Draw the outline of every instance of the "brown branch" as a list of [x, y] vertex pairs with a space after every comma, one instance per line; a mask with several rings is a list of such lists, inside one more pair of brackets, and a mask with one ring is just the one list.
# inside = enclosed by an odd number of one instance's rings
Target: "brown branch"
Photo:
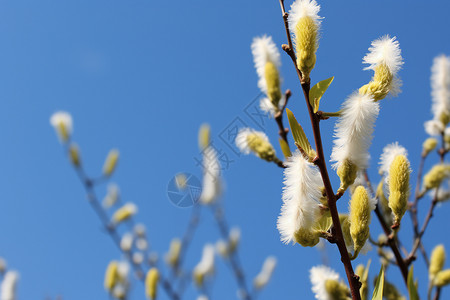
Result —
[[290, 144], [288, 142], [287, 135], [289, 131], [289, 129], [284, 126], [283, 121], [283, 117], [284, 111], [287, 105], [288, 101], [292, 94], [290, 90], [288, 88], [285, 92], [285, 102], [282, 108], [276, 113], [274, 117], [279, 129], [279, 134], [282, 139], [288, 144]]
[[304, 81], [301, 73], [297, 66], [288, 24], [288, 15], [285, 10], [284, 4], [284, 0], [280, 0], [280, 4], [289, 45], [282, 45], [283, 49], [291, 58], [294, 64], [296, 72], [301, 84], [309, 114], [313, 132], [318, 158], [315, 163], [319, 168], [326, 192], [328, 205], [333, 223], [332, 233], [341, 256], [341, 260], [344, 265], [353, 300], [362, 300], [359, 291], [361, 284], [357, 275], [355, 275], [345, 243], [340, 222], [337, 208], [335, 195], [329, 178], [324, 156], [322, 143], [319, 123], [321, 119], [313, 111], [309, 101], [310, 79]]
[[[408, 267], [400, 252], [399, 248], [396, 242], [395, 234], [391, 229], [386, 222], [377, 202], [375, 209], [375, 213], [385, 234], [387, 238], [387, 242], [389, 246], [393, 252], [397, 264], [400, 269], [403, 279], [407, 285]], [[368, 175], [367, 170], [364, 170], [364, 177], [370, 192], [373, 195], [375, 195], [374, 191], [369, 179]]]
[[440, 298], [441, 291], [441, 287], [437, 287], [434, 298], [434, 300], [439, 300]]

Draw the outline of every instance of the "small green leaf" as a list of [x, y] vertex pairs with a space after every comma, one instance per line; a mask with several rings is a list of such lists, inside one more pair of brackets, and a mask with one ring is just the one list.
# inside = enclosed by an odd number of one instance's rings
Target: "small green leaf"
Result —
[[301, 149], [302, 150], [309, 156], [312, 151], [312, 149], [310, 144], [301, 126], [297, 121], [295, 117], [292, 112], [288, 109], [286, 109], [287, 114], [292, 134], [295, 142]]
[[408, 273], [407, 283], [408, 287], [409, 299], [412, 300], [419, 300], [419, 298], [418, 294], [414, 280], [413, 270], [413, 266], [411, 266], [410, 270]]
[[384, 280], [384, 267], [382, 266], [380, 270], [380, 272], [375, 285], [373, 293], [372, 300], [382, 300], [383, 296]]
[[327, 79], [321, 81], [316, 84], [310, 89], [309, 94], [310, 105], [312, 106], [314, 112], [315, 114], [319, 110], [319, 106], [321, 98], [332, 82], [334, 78], [334, 76]]
[[290, 149], [289, 146], [286, 141], [280, 138], [279, 140], [280, 146], [284, 156], [286, 159], [290, 157], [292, 154]]

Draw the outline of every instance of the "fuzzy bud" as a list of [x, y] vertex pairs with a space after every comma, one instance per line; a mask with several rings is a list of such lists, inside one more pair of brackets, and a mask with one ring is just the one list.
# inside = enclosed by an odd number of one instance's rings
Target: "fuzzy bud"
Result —
[[345, 158], [345, 160], [340, 166], [337, 170], [337, 174], [339, 177], [341, 181], [340, 187], [338, 191], [339, 192], [344, 193], [347, 189], [349, 186], [353, 184], [357, 176], [358, 167], [349, 160]]
[[431, 281], [435, 278], [438, 273], [442, 270], [445, 263], [446, 255], [444, 246], [441, 244], [436, 246], [433, 250], [430, 258], [429, 273], [429, 277]]
[[423, 156], [427, 156], [429, 153], [435, 149], [438, 143], [437, 139], [430, 137], [425, 140], [423, 144], [423, 150], [422, 154]]
[[73, 166], [78, 167], [81, 165], [80, 153], [79, 148], [76, 144], [72, 143], [69, 148], [69, 158]]
[[359, 89], [359, 93], [363, 95], [367, 94], [373, 97], [374, 100], [377, 101], [384, 99], [390, 91], [394, 76], [390, 71], [386, 64], [381, 64], [374, 69], [375, 73], [371, 81], [367, 84], [363, 86]]
[[127, 203], [120, 208], [113, 214], [112, 219], [113, 223], [117, 224], [126, 220], [130, 218], [137, 213], [137, 207], [135, 204], [131, 203]]
[[181, 249], [181, 240], [177, 238], [173, 238], [170, 244], [169, 250], [165, 257], [166, 262], [172, 267], [174, 267], [178, 265]]
[[311, 72], [315, 65], [316, 61], [316, 52], [318, 48], [318, 31], [319, 29], [315, 21], [310, 17], [302, 17], [298, 22], [295, 28], [297, 61], [297, 66], [302, 73], [305, 80], [308, 79]]
[[441, 183], [444, 179], [450, 175], [450, 165], [446, 164], [440, 164], [433, 166], [433, 167], [424, 177], [424, 186], [426, 190], [437, 188]]
[[106, 176], [111, 176], [115, 169], [116, 168], [119, 157], [119, 151], [116, 149], [112, 149], [108, 154], [103, 167], [103, 174]]
[[210, 143], [210, 128], [209, 124], [202, 124], [200, 128], [199, 133], [198, 139], [199, 145], [200, 150], [204, 150]]
[[320, 233], [314, 230], [307, 228], [298, 228], [300, 229], [295, 232], [295, 241], [301, 245], [305, 247], [312, 247], [318, 244], [320, 240], [319, 238], [320, 234]]
[[350, 292], [347, 286], [343, 283], [336, 280], [330, 279], [329, 279], [325, 281], [325, 289], [327, 293], [330, 297], [330, 299], [337, 300], [348, 300], [349, 298]]
[[410, 164], [406, 156], [402, 155], [397, 155], [394, 159], [390, 167], [389, 178], [389, 206], [393, 213], [395, 218], [394, 225], [399, 225], [400, 221], [407, 209], [408, 200], [410, 189], [409, 183], [410, 171]]
[[265, 78], [267, 85], [267, 95], [271, 102], [275, 108], [278, 108], [278, 104], [282, 96], [281, 92], [280, 79], [279, 73], [277, 68], [275, 64], [273, 62], [269, 61], [265, 64], [265, 73], [264, 71]]
[[355, 256], [357, 255], [364, 245], [369, 236], [369, 228], [371, 213], [371, 206], [369, 196], [366, 190], [363, 186], [358, 186], [352, 196], [350, 203], [350, 211], [349, 215], [350, 225], [350, 233], [354, 244], [354, 248]]
[[118, 265], [117, 261], [111, 261], [108, 266], [105, 275], [104, 285], [106, 290], [111, 293], [114, 287], [117, 283], [119, 278], [118, 269]]
[[442, 287], [450, 284], [450, 269], [446, 269], [437, 273], [437, 274], [433, 281], [433, 285], [438, 287]]
[[71, 136], [72, 132], [72, 118], [70, 114], [66, 112], [61, 111], [53, 114], [50, 119], [50, 123], [54, 128], [57, 134], [60, 141], [60, 142], [64, 143], [68, 142]]
[[148, 272], [146, 276], [145, 283], [145, 291], [147, 298], [152, 300], [156, 299], [157, 293], [157, 287], [159, 280], [159, 272], [157, 268], [151, 268]]

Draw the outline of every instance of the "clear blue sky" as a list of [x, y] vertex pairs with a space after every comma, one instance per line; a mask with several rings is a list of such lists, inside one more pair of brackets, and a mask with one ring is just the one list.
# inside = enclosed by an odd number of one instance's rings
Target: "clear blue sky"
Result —
[[[66, 160], [49, 122], [49, 115], [58, 110], [67, 110], [74, 116], [75, 138], [81, 148], [83, 162], [91, 173], [99, 173], [109, 148], [116, 147], [121, 151], [120, 165], [113, 179], [120, 185], [124, 200], [133, 201], [140, 207], [137, 220], [146, 223], [154, 251], [164, 253], [168, 247], [170, 238], [183, 234], [190, 210], [176, 208], [167, 199], [166, 186], [172, 176], [181, 170], [201, 175], [194, 158], [199, 156], [197, 146], [197, 129], [202, 122], [211, 123], [214, 139], [229, 155], [234, 155], [220, 139], [219, 134], [237, 117], [249, 125], [256, 126], [244, 110], [259, 92], [250, 49], [252, 37], [264, 34], [272, 35], [278, 45], [286, 42], [278, 1], [178, 1], [71, 1], [0, 1], [0, 182], [0, 256], [4, 257], [12, 268], [20, 272], [19, 299], [39, 299], [60, 294], [66, 299], [109, 299], [103, 288], [103, 274], [108, 261], [121, 257], [109, 238], [100, 229], [100, 224], [87, 202], [79, 181]], [[335, 79], [322, 102], [322, 110], [336, 111], [346, 96], [369, 80], [372, 73], [363, 70], [361, 62], [371, 41], [385, 34], [397, 35], [406, 65], [400, 73], [404, 83], [402, 94], [396, 99], [383, 100], [372, 148], [371, 178], [378, 180], [376, 165], [383, 146], [396, 140], [408, 148], [413, 168], [416, 172], [422, 141], [426, 138], [422, 122], [431, 118], [429, 77], [432, 58], [441, 53], [450, 54], [450, 40], [448, 36], [450, 4], [445, 1], [353, 1], [321, 1], [323, 21], [322, 34], [316, 67], [312, 74], [313, 82], [335, 75]], [[281, 204], [282, 173], [279, 169], [254, 157], [233, 157], [234, 161], [224, 174], [227, 188], [224, 200], [229, 222], [242, 228], [241, 258], [249, 281], [258, 272], [265, 257], [274, 254], [279, 262], [273, 279], [259, 299], [312, 299], [307, 271], [321, 261], [318, 250], [281, 244], [275, 223]], [[289, 106], [310, 136], [310, 127], [297, 79], [289, 59], [283, 54], [283, 87], [292, 89], [293, 95]], [[216, 241], [218, 233], [210, 216], [205, 214], [186, 263], [190, 268], [199, 260], [203, 243]], [[424, 238], [428, 250], [442, 241], [450, 251], [450, 236], [441, 234], [450, 210], [448, 205], [444, 205], [436, 212], [429, 229], [435, 233]], [[219, 261], [213, 299], [235, 299], [235, 283], [227, 268]], [[329, 156], [334, 121], [322, 122], [325, 149]], [[328, 247], [329, 259], [337, 271], [344, 275], [335, 247]], [[423, 262], [419, 262], [416, 268], [423, 295], [427, 282]], [[277, 140], [275, 123], [269, 122], [263, 127], [273, 141]], [[401, 283], [399, 270], [390, 268], [388, 279]], [[132, 299], [143, 299], [143, 288], [136, 282]], [[409, 232], [403, 238], [406, 247], [410, 247], [409, 220], [407, 216], [404, 226]], [[372, 264], [372, 277], [380, 268], [376, 257]], [[197, 292], [190, 286], [186, 299], [193, 299]], [[340, 201], [340, 210], [347, 210], [347, 196]], [[420, 206], [422, 213], [427, 209], [429, 198]], [[368, 257], [361, 256], [357, 261], [365, 263]], [[379, 226], [374, 224], [374, 233], [379, 232]], [[339, 183], [333, 175], [334, 188]]]

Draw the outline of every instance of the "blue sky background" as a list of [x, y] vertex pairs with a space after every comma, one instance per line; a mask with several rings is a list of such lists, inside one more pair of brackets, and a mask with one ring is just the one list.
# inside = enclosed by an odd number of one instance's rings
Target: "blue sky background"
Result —
[[[273, 279], [258, 299], [313, 299], [307, 271], [321, 261], [320, 253], [315, 249], [282, 245], [275, 227], [281, 204], [282, 172], [276, 166], [252, 157], [237, 157], [220, 138], [220, 134], [238, 117], [249, 126], [258, 126], [246, 113], [245, 109], [259, 93], [250, 47], [253, 36], [270, 34], [279, 45], [286, 42], [278, 1], [178, 1], [54, 1], [0, 1], [0, 8], [0, 189], [0, 255], [6, 259], [10, 267], [20, 272], [19, 299], [42, 299], [46, 296], [62, 295], [65, 299], [109, 299], [103, 287], [103, 275], [109, 260], [121, 258], [110, 238], [101, 231], [99, 221], [89, 206], [77, 177], [70, 167], [49, 123], [50, 114], [58, 110], [67, 110], [74, 116], [74, 136], [81, 148], [83, 163], [92, 175], [99, 174], [109, 148], [117, 147], [121, 151], [120, 165], [113, 179], [119, 184], [125, 201], [133, 201], [140, 207], [137, 219], [147, 225], [153, 250], [164, 254], [172, 237], [183, 234], [190, 210], [177, 208], [168, 201], [166, 191], [168, 181], [176, 172], [185, 171], [201, 176], [193, 158], [200, 156], [197, 146], [197, 129], [202, 122], [210, 122], [214, 140], [234, 161], [224, 173], [227, 188], [224, 199], [229, 224], [241, 226], [243, 239], [239, 253], [249, 282], [259, 271], [265, 256], [276, 255], [279, 262]], [[373, 74], [363, 70], [361, 62], [371, 41], [385, 34], [398, 36], [406, 65], [400, 73], [404, 83], [402, 94], [396, 99], [383, 100], [371, 151], [372, 157], [370, 174], [374, 182], [379, 180], [376, 168], [378, 158], [385, 144], [398, 141], [408, 149], [413, 171], [417, 170], [422, 141], [426, 138], [422, 123], [431, 118], [429, 76], [433, 57], [442, 53], [450, 54], [448, 2], [439, 0], [427, 5], [421, 1], [321, 1], [323, 21], [322, 34], [316, 67], [312, 74], [313, 82], [335, 75], [335, 80], [322, 101], [322, 110], [337, 111], [346, 96], [367, 82]], [[283, 54], [283, 88], [290, 88], [293, 93], [289, 106], [311, 137], [308, 117], [295, 72], [287, 56]], [[443, 231], [448, 225], [449, 206], [438, 207], [424, 240], [428, 250], [440, 242], [450, 248], [450, 236]], [[187, 267], [193, 267], [200, 258], [202, 244], [217, 241], [218, 232], [210, 215], [205, 213], [187, 260]], [[220, 260], [212, 299], [235, 299], [235, 282], [226, 266]], [[321, 122], [326, 155], [330, 154], [334, 120]], [[427, 273], [420, 259], [416, 265], [422, 296], [426, 291]], [[327, 249], [332, 267], [344, 275], [335, 246]], [[278, 137], [275, 122], [266, 120], [263, 128], [275, 144]], [[409, 249], [411, 242], [409, 216], [402, 225], [406, 232], [401, 237]], [[131, 299], [143, 299], [144, 292], [140, 283], [136, 282]], [[400, 273], [393, 266], [388, 273], [388, 280], [401, 283]], [[420, 206], [422, 220], [430, 200], [425, 197]], [[195, 299], [196, 291], [191, 285], [184, 299]], [[379, 271], [379, 262], [374, 255], [371, 276]], [[344, 197], [339, 204], [341, 210], [346, 211], [348, 198]], [[380, 229], [374, 217], [373, 233], [376, 237]], [[366, 263], [369, 256], [361, 256], [355, 263]], [[338, 186], [337, 176], [332, 175], [334, 189]], [[98, 189], [101, 196], [106, 191], [104, 186]]]

